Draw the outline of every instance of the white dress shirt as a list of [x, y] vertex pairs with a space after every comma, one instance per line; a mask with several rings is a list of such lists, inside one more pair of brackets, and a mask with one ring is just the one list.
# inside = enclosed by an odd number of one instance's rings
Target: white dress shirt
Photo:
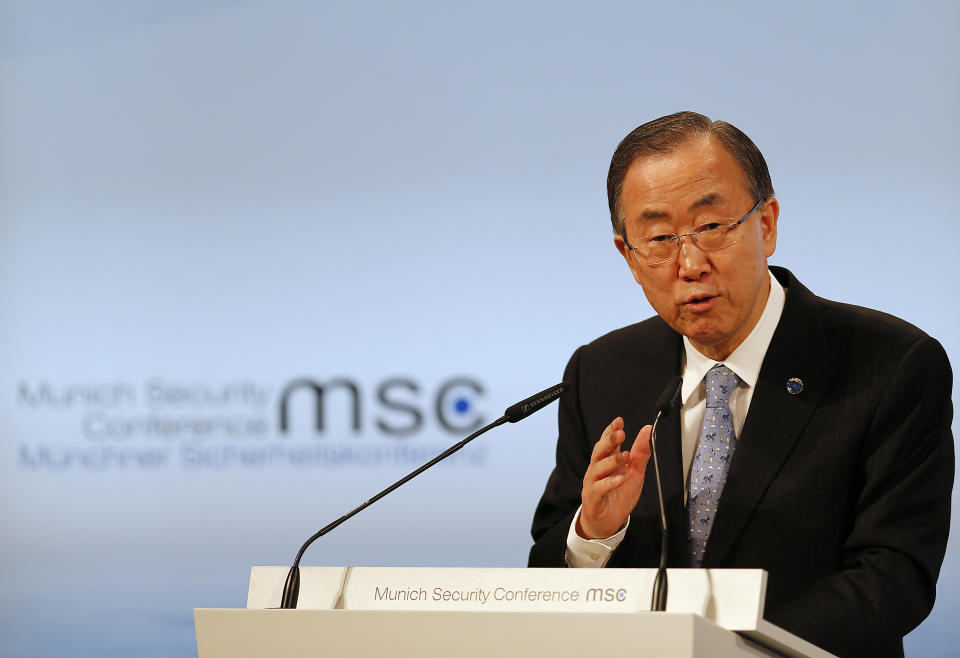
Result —
[[[685, 500], [691, 466], [697, 446], [706, 409], [705, 375], [715, 365], [723, 363], [742, 380], [731, 398], [731, 407], [735, 432], [739, 435], [748, 411], [763, 360], [782, 313], [785, 301], [785, 291], [769, 270], [770, 293], [760, 318], [745, 340], [722, 362], [711, 359], [696, 350], [687, 338], [683, 337], [684, 352], [681, 370], [683, 381], [681, 389], [681, 436], [685, 491]], [[603, 567], [622, 540], [629, 524], [629, 519], [616, 534], [609, 538], [589, 540], [581, 538], [575, 531], [580, 511], [579, 508], [568, 531], [566, 560], [569, 567]]]

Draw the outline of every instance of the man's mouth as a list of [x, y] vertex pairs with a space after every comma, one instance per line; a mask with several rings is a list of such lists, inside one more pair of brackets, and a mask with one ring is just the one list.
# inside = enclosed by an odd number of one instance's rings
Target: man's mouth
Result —
[[718, 298], [716, 295], [703, 294], [693, 296], [688, 299], [681, 305], [693, 311], [705, 311], [712, 308], [714, 300]]

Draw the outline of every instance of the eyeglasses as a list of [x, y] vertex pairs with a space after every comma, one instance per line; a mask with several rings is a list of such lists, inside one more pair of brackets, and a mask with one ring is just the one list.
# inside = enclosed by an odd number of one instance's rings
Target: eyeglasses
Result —
[[633, 253], [639, 262], [649, 265], [655, 265], [670, 261], [675, 257], [681, 246], [681, 238], [690, 237], [699, 248], [705, 251], [717, 251], [733, 245], [738, 240], [732, 232], [762, 206], [766, 199], [761, 199], [742, 217], [738, 220], [729, 219], [712, 221], [695, 227], [692, 232], [683, 234], [655, 234], [646, 236], [634, 247], [624, 240], [626, 248]]

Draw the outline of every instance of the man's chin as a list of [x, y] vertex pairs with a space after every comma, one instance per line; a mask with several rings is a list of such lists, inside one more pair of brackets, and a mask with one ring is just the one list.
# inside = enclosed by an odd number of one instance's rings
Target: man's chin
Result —
[[721, 342], [728, 337], [728, 332], [723, 331], [712, 318], [698, 317], [689, 317], [677, 323], [679, 324], [673, 328], [686, 337], [691, 341], [699, 345], [710, 346]]
[[699, 326], [695, 323], [684, 326], [680, 331], [698, 351], [711, 358], [721, 360], [729, 355], [728, 345], [730, 337], [728, 332], [721, 331], [715, 325], [710, 327]]

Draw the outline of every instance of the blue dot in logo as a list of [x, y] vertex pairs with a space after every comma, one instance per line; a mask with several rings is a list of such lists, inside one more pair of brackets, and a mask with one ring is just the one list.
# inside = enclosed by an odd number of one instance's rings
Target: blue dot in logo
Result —
[[470, 402], [465, 398], [461, 397], [456, 400], [454, 404], [454, 408], [457, 413], [462, 414], [466, 413], [470, 407]]

